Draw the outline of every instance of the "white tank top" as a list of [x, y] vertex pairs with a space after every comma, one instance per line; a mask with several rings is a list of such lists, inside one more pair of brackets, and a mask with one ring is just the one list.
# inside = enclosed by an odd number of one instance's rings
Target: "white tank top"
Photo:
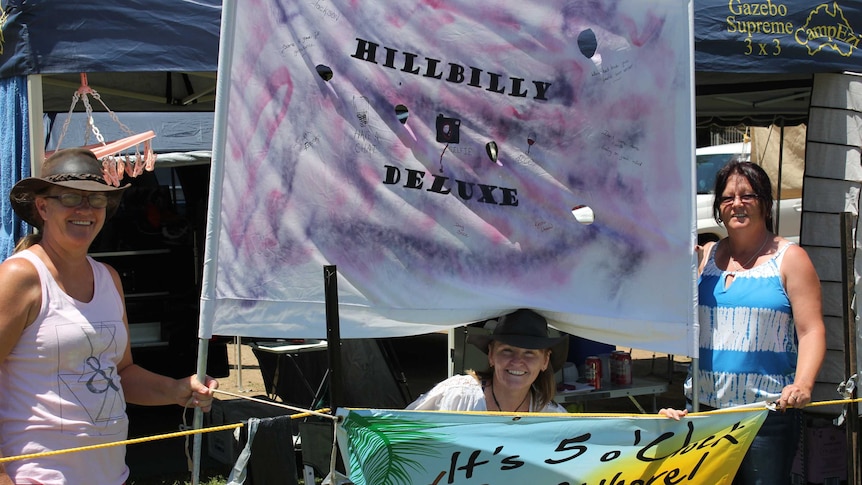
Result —
[[[128, 428], [124, 397], [117, 370], [129, 337], [122, 321], [123, 303], [107, 268], [88, 257], [94, 273], [94, 298], [86, 303], [75, 300], [60, 289], [47, 267], [33, 252], [25, 250], [10, 257], [27, 259], [36, 267], [41, 281], [42, 303], [36, 320], [24, 330], [18, 342], [4, 362], [0, 364], [0, 450], [5, 457], [126, 440]], [[123, 484], [128, 476], [124, 446], [115, 446], [97, 450], [56, 455], [36, 460], [22, 460], [5, 463], [7, 472], [16, 484]]]

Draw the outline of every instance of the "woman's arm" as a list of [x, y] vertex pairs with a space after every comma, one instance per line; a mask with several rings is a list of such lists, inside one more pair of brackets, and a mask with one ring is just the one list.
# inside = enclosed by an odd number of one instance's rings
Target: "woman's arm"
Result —
[[[24, 329], [34, 321], [41, 307], [41, 286], [38, 274], [34, 266], [26, 260], [18, 258], [4, 261], [0, 266], [0, 367], [19, 341]], [[13, 485], [12, 479], [6, 474], [4, 465], [0, 464], [0, 485]], [[0, 393], [6, 392], [0, 388]]]
[[790, 301], [798, 339], [798, 358], [794, 383], [785, 388], [779, 401], [779, 406], [802, 407], [810, 401], [815, 381], [825, 356], [826, 347], [825, 338], [825, 327], [822, 316], [822, 301], [820, 281], [815, 269], [805, 250], [795, 244], [787, 248], [781, 268], [781, 272]]

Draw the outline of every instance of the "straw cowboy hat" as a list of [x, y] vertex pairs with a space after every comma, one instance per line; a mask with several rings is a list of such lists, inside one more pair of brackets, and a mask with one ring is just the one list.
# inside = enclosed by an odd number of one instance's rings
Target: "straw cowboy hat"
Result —
[[15, 213], [30, 225], [41, 229], [43, 222], [34, 205], [35, 196], [44, 193], [52, 186], [64, 187], [89, 192], [105, 192], [108, 197], [108, 205], [106, 209], [106, 219], [111, 217], [118, 207], [123, 190], [129, 186], [117, 187], [108, 185], [103, 176], [101, 163], [90, 150], [79, 148], [70, 148], [57, 151], [43, 162], [41, 170], [41, 177], [31, 177], [23, 179], [16, 183], [10, 192], [10, 202]]
[[550, 357], [551, 371], [555, 372], [561, 369], [567, 358], [568, 346], [568, 335], [556, 337], [549, 336], [547, 320], [536, 312], [528, 309], [520, 309], [500, 318], [492, 333], [483, 335], [468, 335], [468, 341], [487, 354], [489, 349], [490, 342], [494, 340], [516, 347], [528, 349], [543, 349], [550, 348], [552, 352]]

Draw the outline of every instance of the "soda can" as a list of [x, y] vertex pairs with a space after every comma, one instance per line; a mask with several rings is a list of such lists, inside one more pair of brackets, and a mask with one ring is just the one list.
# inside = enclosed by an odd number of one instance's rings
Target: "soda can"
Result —
[[615, 385], [620, 384], [621, 370], [621, 355], [624, 351], [616, 350], [611, 353], [609, 361], [610, 373], [610, 380], [611, 384]]
[[601, 389], [602, 375], [602, 366], [601, 359], [597, 356], [588, 356], [585, 363], [585, 376], [589, 384], [594, 387], [595, 390]]
[[628, 352], [621, 351], [618, 357], [619, 374], [617, 383], [618, 385], [627, 386], [632, 385], [632, 367], [631, 354]]

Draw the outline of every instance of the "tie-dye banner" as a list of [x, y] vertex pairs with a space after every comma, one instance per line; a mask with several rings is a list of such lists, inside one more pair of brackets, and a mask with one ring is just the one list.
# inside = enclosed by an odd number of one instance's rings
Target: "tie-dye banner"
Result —
[[742, 412], [698, 414], [676, 421], [660, 416], [519, 415], [513, 416], [464, 413], [342, 409], [338, 413], [343, 419], [338, 426], [338, 444], [351, 481], [356, 484], [421, 485], [506, 483], [540, 485], [586, 485], [676, 483], [712, 485], [730, 484], [747, 450], [769, 411], [762, 406]]
[[205, 271], [201, 336], [325, 337], [324, 266], [336, 266], [342, 338], [415, 335], [486, 319], [524, 306], [541, 311], [559, 328], [586, 338], [676, 354], [695, 355], [693, 237], [693, 106], [690, 2], [683, 0], [609, 0], [315, 1], [225, 1], [211, 209]]

